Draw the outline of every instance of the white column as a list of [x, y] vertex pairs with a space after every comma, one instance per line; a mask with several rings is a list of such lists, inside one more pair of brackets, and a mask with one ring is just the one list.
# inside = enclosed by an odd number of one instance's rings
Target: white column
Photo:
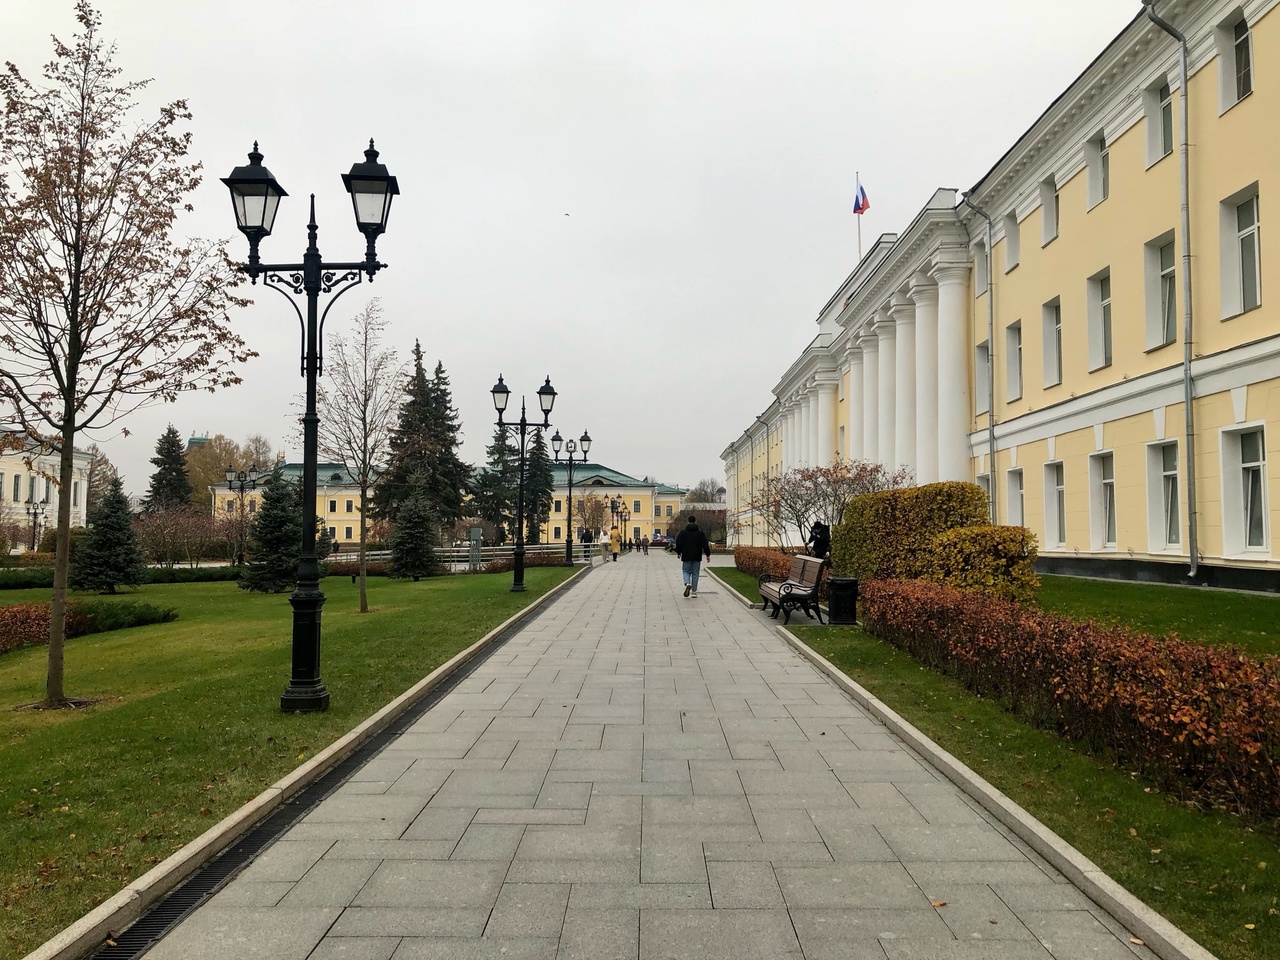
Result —
[[938, 354], [937, 343], [938, 321], [938, 288], [932, 283], [917, 282], [912, 282], [911, 295], [915, 303], [916, 383], [916, 474], [919, 485], [938, 481]]
[[879, 461], [878, 435], [879, 383], [878, 340], [874, 333], [867, 332], [860, 341], [863, 357], [863, 458], [874, 463]]
[[864, 451], [863, 430], [863, 357], [861, 349], [853, 348], [849, 352], [850, 374], [850, 383], [846, 396], [848, 421], [847, 426], [849, 441], [849, 457], [853, 460], [863, 459], [865, 455]]
[[969, 429], [971, 421], [968, 376], [968, 282], [971, 271], [969, 263], [948, 262], [936, 265], [932, 272], [937, 281], [939, 294], [938, 317], [938, 454], [939, 480], [969, 480]]
[[895, 331], [892, 323], [882, 314], [875, 327], [879, 343], [878, 359], [879, 381], [878, 460], [889, 470], [893, 470], [897, 462], [895, 447], [895, 424], [896, 376]]
[[817, 434], [817, 466], [828, 467], [834, 462], [836, 451], [838, 384], [833, 382], [818, 382], [816, 392], [817, 414], [816, 422]]
[[815, 383], [810, 392], [808, 398], [808, 410], [807, 414], [810, 443], [809, 448], [810, 452], [809, 463], [810, 467], [822, 466], [820, 459], [819, 399], [819, 386]]
[[900, 293], [894, 297], [890, 312], [896, 329], [895, 363], [896, 369], [895, 426], [895, 449], [897, 465], [908, 467], [914, 475], [916, 468], [916, 384], [915, 309], [912, 301]]

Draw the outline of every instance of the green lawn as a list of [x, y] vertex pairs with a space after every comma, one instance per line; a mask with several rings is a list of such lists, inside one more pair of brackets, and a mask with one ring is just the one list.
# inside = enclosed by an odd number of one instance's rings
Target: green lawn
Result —
[[[527, 569], [528, 593], [511, 594], [509, 573], [436, 578], [416, 583], [369, 578], [370, 615], [359, 615], [355, 585], [339, 577], [324, 581], [322, 676], [333, 698], [326, 714], [281, 715], [278, 704], [289, 674], [291, 609], [285, 595], [248, 594], [231, 583], [144, 586], [130, 597], [180, 609], [178, 622], [72, 639], [66, 650], [67, 692], [78, 697], [106, 698], [93, 707], [74, 711], [13, 711], [43, 696], [46, 648], [29, 648], [0, 657], [0, 927], [0, 958], [19, 958], [338, 738], [435, 668], [573, 572], [565, 567]], [[49, 598], [47, 589], [0, 593], [0, 605]]]
[[742, 572], [732, 566], [713, 566], [708, 568], [718, 577], [753, 603], [761, 602], [758, 587], [758, 578]]
[[1280, 596], [1180, 586], [1129, 583], [1058, 576], [1043, 576], [1039, 600], [1044, 609], [1080, 618], [1088, 618], [1107, 623], [1122, 623], [1159, 636], [1175, 633], [1181, 638], [1211, 644], [1235, 644], [1256, 655], [1280, 653]]
[[972, 696], [960, 684], [921, 666], [904, 654], [853, 627], [798, 627], [795, 633], [861, 685], [1099, 864], [1107, 873], [1224, 960], [1280, 957], [1280, 850], [1275, 825], [1250, 826], [1225, 813], [1197, 811], [1154, 792], [1133, 774], [1088, 756], [1054, 734], [1029, 727], [993, 703]]

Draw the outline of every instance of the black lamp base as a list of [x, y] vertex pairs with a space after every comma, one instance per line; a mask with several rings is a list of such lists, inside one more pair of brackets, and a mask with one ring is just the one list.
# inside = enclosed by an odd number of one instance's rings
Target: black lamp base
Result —
[[287, 687], [281, 698], [281, 712], [322, 712], [328, 710], [330, 699], [329, 692], [322, 682], [314, 686], [296, 687], [292, 685]]

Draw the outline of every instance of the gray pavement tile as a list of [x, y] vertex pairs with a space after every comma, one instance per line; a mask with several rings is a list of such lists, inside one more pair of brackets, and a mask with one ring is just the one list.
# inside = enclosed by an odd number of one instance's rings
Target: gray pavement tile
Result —
[[685, 759], [658, 759], [646, 753], [641, 767], [641, 781], [664, 782], [682, 781], [687, 784], [690, 776], [689, 769], [689, 762]]
[[638, 821], [632, 826], [565, 826], [532, 825], [527, 827], [516, 854], [517, 859], [547, 860], [552, 859], [629, 859], [640, 853], [640, 831]]
[[276, 881], [254, 882], [238, 877], [216, 894], [210, 901], [212, 907], [274, 907], [295, 886], [293, 881]]
[[688, 840], [662, 841], [651, 840], [644, 843], [641, 855], [641, 883], [707, 883], [707, 866], [701, 842]]
[[806, 958], [823, 957], [833, 960], [849, 956], [843, 951], [861, 943], [862, 953], [875, 957], [873, 946], [903, 940], [945, 944], [955, 941], [952, 933], [939, 917], [938, 912], [927, 904], [919, 908], [891, 908], [791, 909], [791, 915]]
[[1088, 911], [1038, 911], [1024, 910], [1019, 913], [1019, 918], [1047, 950], [1058, 960], [1080, 960], [1085, 957], [1097, 960], [1133, 960], [1134, 952], [1127, 943], [1123, 942]]
[[217, 908], [208, 905], [188, 917], [149, 951], [147, 957], [157, 960], [210, 960], [235, 957], [239, 960], [304, 960], [321, 940], [340, 913], [340, 908], [324, 907], [284, 909], [239, 907]]
[[927, 891], [943, 891], [946, 885], [956, 885], [979, 882], [989, 884], [1021, 888], [1026, 887], [1043, 888], [1062, 884], [1061, 877], [1055, 874], [1048, 874], [1033, 863], [1011, 861], [951, 862], [910, 861], [902, 864], [921, 888]]
[[298, 881], [326, 853], [333, 844], [331, 840], [297, 840], [289, 833], [285, 838], [277, 841], [260, 854], [238, 877], [237, 881], [265, 882], [270, 881]]
[[885, 940], [880, 944], [890, 960], [1052, 960], [1052, 955], [1035, 941], [932, 942]]
[[797, 772], [776, 772], [764, 770], [741, 770], [740, 776], [748, 798], [763, 794], [781, 794], [791, 796], [816, 796], [823, 795], [848, 798], [848, 794], [836, 776], [828, 770], [808, 770]]
[[418, 905], [398, 907], [350, 907], [344, 910], [333, 926], [327, 938], [344, 937], [480, 937], [490, 913], [491, 907], [455, 908]]
[[371, 781], [349, 781], [334, 792], [349, 796], [356, 795], [384, 795], [392, 785], [391, 781]]
[[987, 823], [986, 818], [968, 802], [965, 798], [953, 785], [940, 783], [932, 784], [917, 783], [913, 784], [902, 784], [899, 790], [930, 824], [972, 824]]
[[766, 861], [774, 863], [789, 863], [832, 862], [831, 854], [823, 843], [743, 842], [729, 842], [711, 841], [704, 844], [706, 861]]
[[393, 839], [389, 840], [338, 840], [325, 855], [326, 860], [447, 860], [457, 843], [453, 840], [414, 840]]
[[691, 782], [686, 779], [677, 781], [646, 781], [637, 782], [629, 780], [604, 780], [595, 784], [594, 795], [609, 796], [692, 796], [693, 790]]
[[482, 808], [476, 812], [473, 824], [543, 824], [564, 825], [585, 824], [586, 807], [585, 802], [581, 809], [516, 809], [508, 808], [492, 809]]
[[415, 761], [412, 757], [402, 754], [389, 754], [381, 752], [352, 774], [349, 782], [372, 781], [392, 782], [407, 770]]
[[537, 798], [537, 793], [515, 794], [475, 793], [458, 790], [451, 790], [447, 784], [431, 801], [431, 807], [435, 809], [463, 808], [475, 811], [481, 807], [490, 808], [532, 808]]
[[638, 776], [642, 759], [642, 751], [636, 750], [601, 750], [559, 751], [552, 765], [552, 772], [591, 770], [634, 770]]
[[553, 746], [540, 744], [521, 744], [516, 746], [506, 760], [501, 771], [505, 773], [518, 772], [527, 772], [536, 773], [544, 777], [554, 759], [556, 751]]
[[777, 810], [763, 810], [753, 815], [761, 840], [768, 842], [823, 842], [824, 838], [815, 826], [814, 821], [807, 810], [794, 808]]
[[591, 796], [592, 788], [591, 782], [544, 782], [535, 804], [535, 809], [586, 809]]
[[637, 824], [641, 821], [642, 798], [638, 796], [625, 797], [621, 796], [606, 796], [593, 793], [587, 809], [587, 824], [594, 826], [627, 826]]
[[772, 867], [769, 863], [736, 862], [707, 863], [707, 868], [713, 905], [717, 909], [773, 909], [784, 908], [785, 904]]
[[707, 824], [754, 823], [753, 813], [745, 798], [732, 796], [716, 797], [691, 796], [687, 797], [651, 797], [644, 800], [642, 811], [643, 823], [647, 824]]
[[327, 936], [309, 956], [307, 960], [390, 960], [401, 940], [397, 937], [337, 937]]
[[496, 899], [508, 866], [502, 862], [466, 861], [387, 861], [381, 864], [357, 896], [354, 905], [361, 907], [393, 907], [430, 906], [434, 908], [491, 908]]
[[570, 907], [565, 916], [557, 960], [637, 960], [639, 953], [639, 910], [623, 908], [580, 910]]
[[788, 907], [792, 909], [811, 908], [864, 909], [875, 908], [898, 909], [930, 909], [930, 902], [901, 864], [872, 862], [797, 866], [775, 866], [775, 873]]
[[558, 942], [571, 887], [567, 884], [535, 883], [519, 883], [507, 882], [503, 886], [485, 931], [485, 937], [506, 938], [552, 938]]
[[395, 960], [555, 960], [557, 949], [557, 939], [515, 938], [492, 938], [487, 936], [481, 939], [466, 939], [446, 937], [405, 938], [395, 954]]
[[653, 909], [640, 911], [640, 960], [707, 960], [711, 958], [732, 958], [736, 960], [804, 960], [789, 916], [785, 910], [687, 910]]
[[1017, 914], [1025, 910], [1032, 911], [1095, 910], [1094, 904], [1076, 886], [1066, 883], [1024, 885], [1012, 882], [986, 881], [1006, 905]]
[[927, 826], [886, 825], [877, 828], [887, 843], [903, 861], [923, 860], [940, 861], [1025, 861], [1025, 856], [1014, 844], [992, 826], [983, 825]]
[[289, 829], [288, 837], [291, 842], [324, 842], [327, 846], [338, 840], [386, 840], [399, 838], [405, 829], [405, 825], [399, 821], [372, 821], [374, 822], [316, 823], [301, 822]]
[[399, 823], [402, 829], [408, 826], [426, 805], [426, 798], [417, 796], [332, 796], [322, 802], [304, 818], [303, 823], [310, 824], [350, 823], [360, 824], [382, 822]]
[[869, 811], [857, 810], [815, 810], [807, 813], [836, 861], [898, 861], [898, 856], [885, 841], [876, 826], [876, 821], [868, 819]]
[[403, 833], [403, 840], [448, 840], [456, 842], [460, 838], [471, 822], [479, 805], [474, 808], [464, 808], [426, 807]]
[[932, 903], [945, 905], [937, 906], [939, 915], [959, 940], [1034, 940], [1032, 933], [1018, 919], [1014, 912], [986, 885], [975, 883], [964, 885], [950, 885], [938, 891], [925, 890]]
[[311, 907], [345, 907], [349, 905], [379, 865], [375, 860], [342, 860], [322, 859], [300, 880], [279, 904], [280, 908]]
[[724, 766], [718, 761], [708, 761], [690, 760], [692, 790], [695, 795], [717, 797], [744, 796], [744, 790], [738, 769]]
[[442, 793], [488, 794], [537, 794], [543, 785], [545, 774], [541, 771], [454, 771], [440, 789]]
[[512, 862], [505, 881], [511, 883], [593, 884], [598, 883], [638, 883], [641, 875], [641, 862], [638, 856], [630, 859], [608, 860], [516, 860]]
[[490, 730], [483, 734], [475, 744], [468, 752], [465, 759], [496, 759], [506, 762], [517, 745], [516, 739], [499, 734], [495, 734]]
[[643, 828], [642, 848], [656, 843], [661, 844], [680, 842], [692, 843], [727, 842], [760, 842], [759, 830], [754, 823], [692, 823], [646, 823]]
[[525, 824], [484, 824], [472, 822], [449, 857], [453, 860], [495, 861], [509, 862], [513, 858], [525, 831]]

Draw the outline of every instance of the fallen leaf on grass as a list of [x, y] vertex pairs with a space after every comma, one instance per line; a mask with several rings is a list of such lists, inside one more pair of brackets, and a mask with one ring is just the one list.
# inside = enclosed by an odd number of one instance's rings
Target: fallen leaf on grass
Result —
[[1254, 930], [1255, 928], [1255, 924], [1251, 923], [1249, 923], [1244, 925], [1245, 929], [1250, 930]]

